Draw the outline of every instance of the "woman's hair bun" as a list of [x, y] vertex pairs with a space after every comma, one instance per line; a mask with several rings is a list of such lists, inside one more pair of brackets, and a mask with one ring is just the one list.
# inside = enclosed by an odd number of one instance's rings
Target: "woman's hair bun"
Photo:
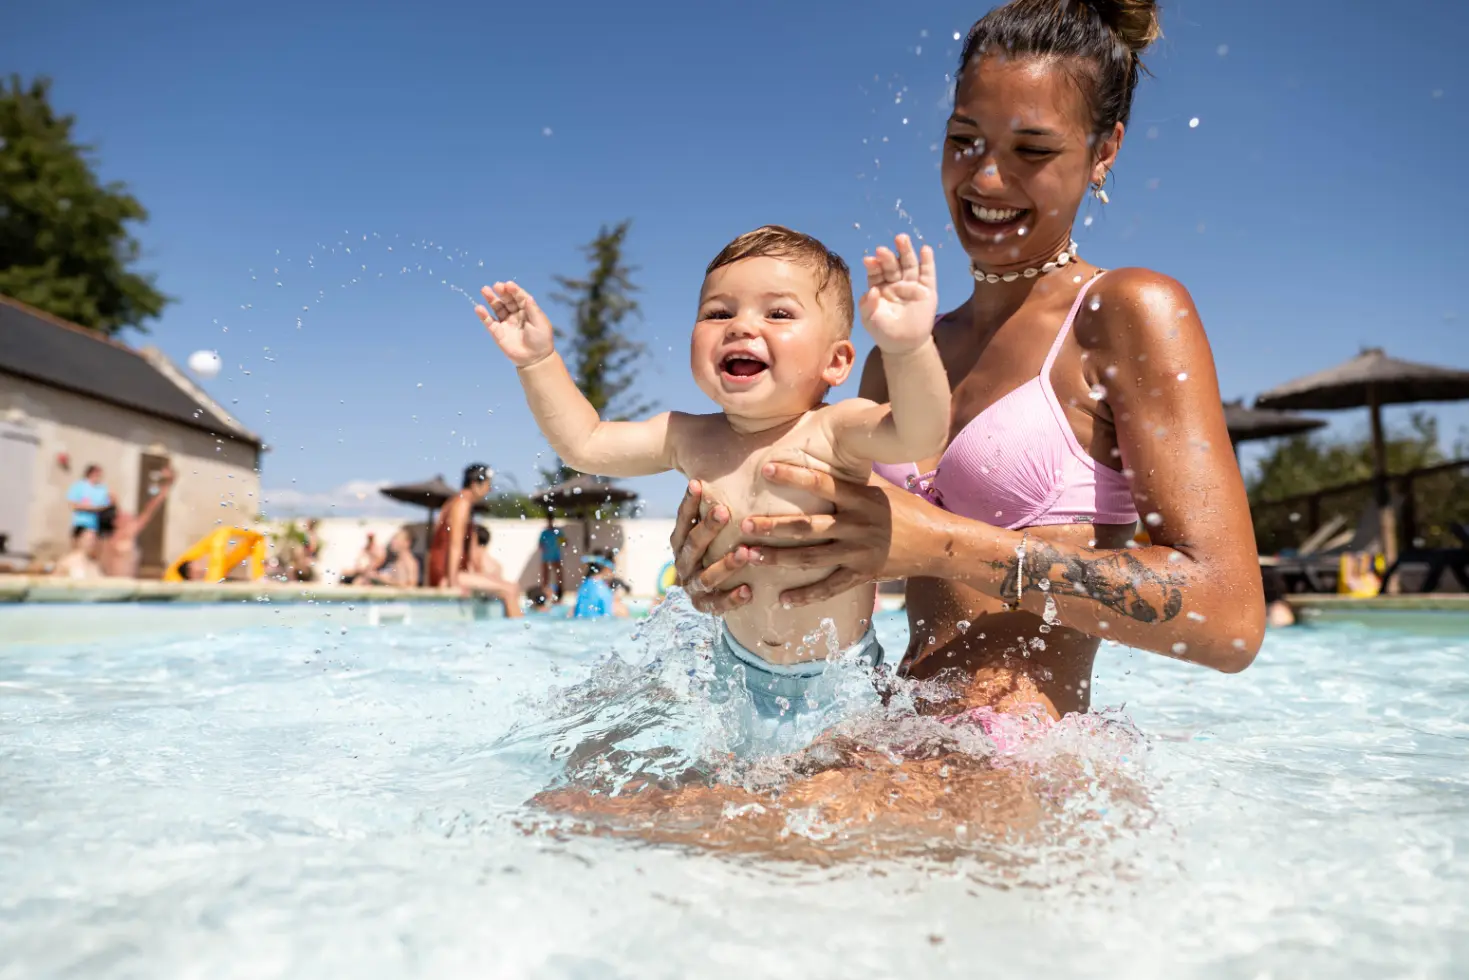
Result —
[[1079, 0], [1083, 4], [1093, 9], [1127, 47], [1136, 54], [1141, 52], [1162, 36], [1157, 0]]

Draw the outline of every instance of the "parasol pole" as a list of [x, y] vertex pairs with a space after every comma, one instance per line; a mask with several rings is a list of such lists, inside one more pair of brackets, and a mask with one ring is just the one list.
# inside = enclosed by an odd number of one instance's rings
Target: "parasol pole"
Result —
[[[1379, 512], [1380, 531], [1384, 560], [1388, 568], [1394, 564], [1398, 555], [1396, 517], [1392, 504], [1387, 474], [1387, 456], [1379, 393], [1376, 384], [1368, 384], [1368, 395], [1374, 462], [1374, 493]], [[1396, 591], [1396, 587], [1392, 586], [1389, 591]]]

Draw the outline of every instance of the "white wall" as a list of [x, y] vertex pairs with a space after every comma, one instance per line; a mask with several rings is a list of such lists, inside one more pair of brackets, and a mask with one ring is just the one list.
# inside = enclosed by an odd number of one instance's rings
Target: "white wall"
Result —
[[[250, 527], [259, 508], [258, 452], [254, 446], [215, 437], [192, 428], [7, 375], [0, 375], [0, 415], [30, 430], [40, 439], [32, 476], [28, 535], [30, 552], [41, 562], [53, 560], [69, 548], [71, 513], [65, 498], [69, 486], [81, 477], [86, 466], [94, 462], [104, 469], [104, 480], [121, 509], [137, 512], [140, 457], [145, 452], [169, 458], [177, 478], [165, 511], [163, 547], [166, 562], [221, 523]], [[65, 453], [70, 465], [63, 469], [58, 458]]]
[[[596, 526], [591, 549], [618, 547], [618, 572], [637, 595], [654, 595], [661, 567], [673, 557], [667, 543], [674, 523], [671, 519], [634, 519]], [[332, 582], [355, 564], [368, 532], [372, 532], [381, 546], [406, 522], [379, 519], [338, 517], [321, 519], [317, 528], [322, 547], [317, 569], [324, 579]], [[482, 519], [478, 522], [491, 529], [491, 555], [503, 565], [506, 573], [528, 589], [539, 581], [539, 559], [537, 539], [545, 524], [541, 520]], [[574, 590], [581, 580], [582, 528], [578, 522], [557, 523], [564, 528], [570, 547], [564, 550], [563, 568], [566, 590]]]

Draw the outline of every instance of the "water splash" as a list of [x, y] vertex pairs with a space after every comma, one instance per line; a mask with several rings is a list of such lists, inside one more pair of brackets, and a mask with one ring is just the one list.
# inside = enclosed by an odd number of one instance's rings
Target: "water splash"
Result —
[[[964, 678], [957, 672], [920, 682], [844, 664], [832, 665], [843, 682], [833, 707], [778, 723], [757, 717], [743, 689], [718, 681], [712, 666], [715, 622], [694, 612], [677, 589], [638, 632], [629, 650], [609, 652], [586, 680], [524, 702], [521, 721], [494, 745], [495, 753], [515, 753], [549, 777], [518, 819], [523, 828], [542, 835], [595, 834], [708, 850], [749, 859], [786, 859], [818, 864], [897, 857], [963, 862], [978, 879], [1004, 884], [1073, 881], [1098, 856], [1097, 844], [1134, 837], [1153, 822], [1143, 739], [1124, 717], [1088, 714], [1053, 723], [1040, 717], [972, 713], [962, 710]], [[1116, 861], [1116, 848], [1101, 850]]]

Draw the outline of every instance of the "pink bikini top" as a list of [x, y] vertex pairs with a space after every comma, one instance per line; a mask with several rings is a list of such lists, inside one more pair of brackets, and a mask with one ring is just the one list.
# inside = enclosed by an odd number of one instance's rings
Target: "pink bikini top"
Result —
[[1100, 275], [1084, 285], [1048, 354], [1039, 375], [1015, 389], [970, 421], [951, 442], [933, 472], [920, 474], [916, 465], [874, 464], [874, 471], [894, 484], [904, 487], [952, 513], [1008, 529], [1071, 523], [1130, 524], [1138, 519], [1128, 479], [1121, 473], [1097, 462], [1081, 447], [1050, 382], [1053, 364], [1088, 292]]

